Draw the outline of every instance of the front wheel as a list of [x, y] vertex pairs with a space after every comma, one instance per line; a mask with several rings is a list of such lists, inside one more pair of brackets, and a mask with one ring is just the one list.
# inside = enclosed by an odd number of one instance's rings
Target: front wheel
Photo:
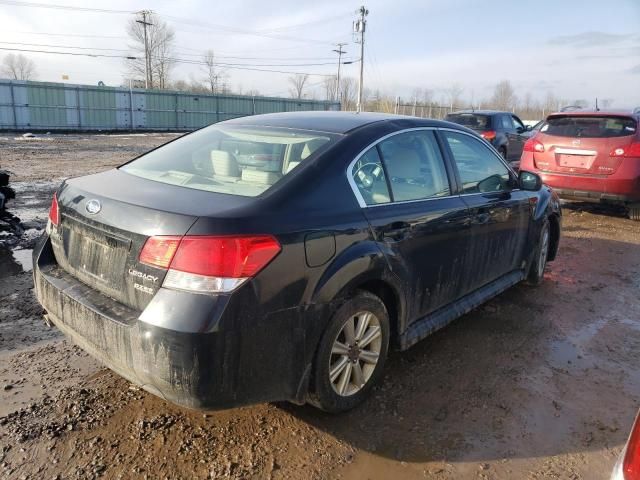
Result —
[[640, 221], [640, 204], [635, 204], [628, 207], [628, 215], [630, 219], [636, 221]]
[[313, 382], [309, 402], [322, 410], [335, 413], [352, 409], [364, 400], [381, 377], [388, 350], [390, 330], [388, 313], [383, 302], [376, 296], [368, 292], [361, 291], [350, 297], [346, 301], [334, 314], [322, 338], [315, 358]]
[[541, 284], [543, 280], [545, 267], [546, 267], [550, 243], [550, 230], [548, 218], [545, 218], [541, 229], [535, 257], [533, 263], [530, 268], [528, 279], [529, 284], [537, 286]]

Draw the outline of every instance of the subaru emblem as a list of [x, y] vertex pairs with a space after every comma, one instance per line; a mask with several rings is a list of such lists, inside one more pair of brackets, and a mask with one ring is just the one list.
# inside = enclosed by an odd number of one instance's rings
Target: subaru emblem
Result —
[[97, 214], [101, 209], [101, 203], [96, 199], [92, 199], [87, 202], [85, 206], [86, 211], [90, 214]]

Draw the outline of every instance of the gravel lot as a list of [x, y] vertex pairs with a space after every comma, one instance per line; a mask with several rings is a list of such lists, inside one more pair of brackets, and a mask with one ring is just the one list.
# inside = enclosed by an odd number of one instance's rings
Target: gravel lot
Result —
[[18, 198], [10, 208], [28, 224], [24, 238], [0, 236], [0, 474], [8, 478], [231, 478], [456, 479], [607, 479], [629, 431], [640, 396], [640, 225], [622, 217], [621, 212], [580, 204], [564, 204], [564, 235], [557, 261], [550, 265], [541, 288], [518, 285], [407, 351], [391, 354], [384, 383], [362, 407], [341, 416], [329, 416], [312, 408], [283, 404], [268, 404], [206, 414], [175, 407], [137, 388], [100, 365], [43, 323], [42, 310], [33, 297], [28, 251], [44, 225], [52, 192], [63, 178], [104, 170], [175, 137], [169, 134], [129, 135], [51, 135], [28, 140], [0, 133], [0, 167], [12, 171]]

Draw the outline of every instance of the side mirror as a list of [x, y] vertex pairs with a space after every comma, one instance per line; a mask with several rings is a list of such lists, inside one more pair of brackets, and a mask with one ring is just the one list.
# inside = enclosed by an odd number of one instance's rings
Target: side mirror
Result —
[[521, 189], [527, 191], [539, 191], [542, 187], [543, 183], [541, 177], [534, 173], [526, 171], [521, 170], [518, 175], [518, 182]]
[[519, 134], [524, 133], [522, 132], [527, 131], [527, 128], [526, 127], [524, 128], [520, 126], [518, 128], [517, 126], [516, 132]]

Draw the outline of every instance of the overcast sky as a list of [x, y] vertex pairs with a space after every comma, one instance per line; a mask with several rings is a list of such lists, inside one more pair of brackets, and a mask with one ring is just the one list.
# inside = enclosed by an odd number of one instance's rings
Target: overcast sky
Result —
[[[612, 98], [615, 106], [640, 106], [640, 0], [537, 0], [533, 1], [447, 0], [367, 0], [369, 11], [365, 59], [365, 87], [408, 98], [416, 88], [430, 88], [438, 100], [445, 97], [445, 89], [456, 82], [464, 89], [463, 98], [476, 100], [490, 97], [495, 84], [502, 79], [510, 80], [521, 97], [528, 92], [541, 100], [549, 91], [566, 100]], [[346, 59], [357, 59], [359, 46], [353, 42], [352, 22], [360, 2], [295, 0], [274, 1], [256, 0], [221, 2], [198, 0], [185, 1], [115, 0], [108, 2], [68, 0], [39, 0], [39, 3], [130, 11], [152, 9], [176, 31], [176, 57], [196, 60], [202, 51], [211, 47], [222, 61], [256, 69], [261, 65], [287, 65], [261, 68], [322, 74], [335, 74], [335, 42], [348, 42]], [[9, 0], [0, 0], [0, 47], [81, 52], [91, 51], [59, 46], [117, 50], [94, 50], [104, 54], [125, 55], [130, 41], [126, 38], [125, 23], [134, 15], [18, 6]], [[71, 83], [120, 85], [126, 75], [125, 60], [118, 58], [97, 58], [35, 53], [24, 53], [35, 61], [39, 80], [60, 81], [65, 73]], [[233, 88], [256, 89], [265, 94], [288, 95], [287, 74], [227, 68]], [[203, 78], [201, 66], [179, 64], [173, 69], [172, 79]], [[344, 75], [356, 77], [359, 69], [356, 64], [343, 66]], [[311, 85], [320, 85], [324, 76], [311, 76]], [[329, 65], [301, 66], [311, 63], [325, 63]], [[0, 57], [9, 52], [0, 49]]]

